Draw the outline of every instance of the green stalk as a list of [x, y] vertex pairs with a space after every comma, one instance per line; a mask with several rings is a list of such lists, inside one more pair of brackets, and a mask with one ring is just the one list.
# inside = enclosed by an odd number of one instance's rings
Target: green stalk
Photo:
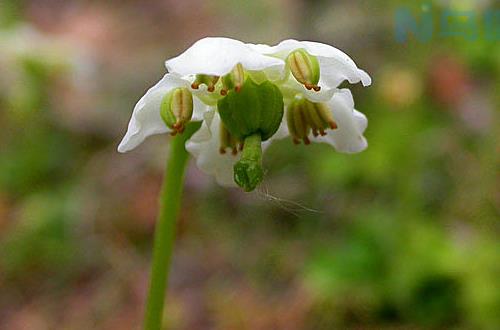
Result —
[[145, 314], [144, 327], [145, 330], [160, 330], [162, 327], [162, 318], [169, 271], [175, 234], [176, 222], [180, 210], [185, 170], [188, 161], [189, 155], [185, 149], [185, 143], [200, 126], [200, 122], [193, 122], [186, 125], [185, 132], [172, 138], [170, 149], [170, 156], [167, 161], [167, 165], [160, 197], [160, 209], [155, 230], [152, 266], [150, 277], [150, 284]]

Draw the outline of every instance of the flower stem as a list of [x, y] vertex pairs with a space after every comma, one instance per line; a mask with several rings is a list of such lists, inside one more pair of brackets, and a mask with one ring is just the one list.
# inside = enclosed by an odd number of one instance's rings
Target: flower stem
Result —
[[261, 136], [259, 133], [246, 137], [244, 141], [244, 146], [241, 158], [234, 166], [234, 181], [247, 192], [253, 191], [263, 179], [262, 159]]
[[181, 198], [183, 189], [184, 175], [189, 156], [185, 149], [185, 143], [200, 126], [200, 122], [193, 122], [186, 125], [185, 132], [172, 138], [170, 149], [170, 156], [168, 159], [160, 199], [160, 209], [155, 230], [152, 266], [150, 277], [150, 284], [145, 314], [144, 327], [145, 330], [160, 330], [162, 327], [162, 320], [165, 296], [167, 288], [168, 276], [171, 259], [174, 240], [176, 220], [180, 210]]

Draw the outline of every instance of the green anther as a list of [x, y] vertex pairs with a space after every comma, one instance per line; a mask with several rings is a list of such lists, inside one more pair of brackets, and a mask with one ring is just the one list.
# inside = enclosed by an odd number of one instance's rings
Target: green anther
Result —
[[311, 143], [308, 137], [310, 131], [310, 126], [308, 122], [307, 111], [303, 100], [297, 100], [290, 104], [287, 110], [287, 122], [288, 128], [295, 144], [299, 144], [302, 139], [306, 145]]
[[336, 129], [337, 125], [330, 110], [326, 104], [322, 103], [314, 103], [306, 99], [301, 99], [293, 101], [288, 107], [286, 115], [288, 128], [294, 143], [299, 144], [301, 139], [306, 144], [310, 144], [309, 135], [311, 131], [316, 138], [319, 135], [326, 135], [325, 129]]
[[286, 114], [286, 118], [288, 129], [295, 142], [298, 135], [297, 129], [295, 127], [295, 120], [294, 118], [296, 110], [297, 105], [298, 105], [296, 100], [295, 102], [291, 103], [287, 108]]
[[254, 134], [246, 138], [244, 142], [244, 146], [241, 158], [234, 166], [234, 179], [237, 184], [247, 192], [253, 191], [263, 180], [262, 157], [261, 138], [260, 134]]
[[326, 104], [322, 103], [314, 103], [317, 112], [320, 117], [321, 117], [322, 121], [332, 129], [337, 129], [337, 123], [336, 123], [332, 114], [331, 111]]
[[160, 110], [160, 114], [167, 127], [173, 129], [173, 128], [177, 121], [177, 119], [171, 109], [171, 99], [172, 94], [170, 93], [164, 97], [162, 101]]
[[294, 121], [295, 129], [299, 138], [303, 140], [305, 144], [310, 144], [310, 140], [309, 140], [308, 136], [310, 132], [310, 128], [309, 124], [307, 120], [307, 109], [304, 105], [304, 102], [298, 102], [297, 106], [294, 109]]
[[230, 73], [222, 77], [222, 81], [223, 87], [220, 91], [221, 95], [227, 95], [228, 91], [233, 89], [237, 92], [239, 92], [245, 81], [246, 75], [243, 67], [239, 62]]
[[320, 68], [318, 59], [314, 56], [310, 55], [305, 49], [299, 49], [290, 53], [287, 58], [287, 63], [290, 68], [292, 74], [298, 82], [302, 84], [309, 90], [320, 91], [318, 84], [320, 77]]
[[207, 87], [207, 91], [211, 92], [215, 91], [215, 86], [219, 80], [219, 76], [208, 75], [202, 74], [197, 74], [195, 80], [190, 86], [194, 89], [198, 89], [201, 84], [205, 84]]
[[318, 113], [317, 109], [317, 105], [314, 103], [304, 100], [304, 105], [306, 117], [309, 124], [313, 132], [314, 137], [319, 135], [319, 134], [323, 135], [327, 134], [323, 131], [328, 127], [328, 124], [324, 122]]
[[171, 128], [173, 131], [173, 135], [183, 132], [186, 124], [191, 120], [193, 112], [193, 98], [191, 92], [186, 88], [176, 88], [167, 94], [163, 99], [160, 108], [160, 114], [167, 127]]

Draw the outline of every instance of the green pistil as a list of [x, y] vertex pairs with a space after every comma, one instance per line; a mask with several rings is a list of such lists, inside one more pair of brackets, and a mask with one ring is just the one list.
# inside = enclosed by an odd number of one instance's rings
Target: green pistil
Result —
[[234, 179], [237, 184], [247, 192], [253, 191], [263, 180], [262, 157], [261, 138], [260, 134], [255, 134], [245, 138], [243, 150], [241, 158], [234, 166]]

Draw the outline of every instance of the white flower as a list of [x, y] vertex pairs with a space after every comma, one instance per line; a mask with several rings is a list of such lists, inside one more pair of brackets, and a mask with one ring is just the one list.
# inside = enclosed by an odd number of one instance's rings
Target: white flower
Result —
[[[371, 85], [372, 80], [366, 72], [358, 68], [353, 60], [347, 54], [336, 48], [326, 44], [308, 41], [300, 41], [289, 39], [281, 42], [275, 46], [271, 46], [260, 44], [247, 44], [253, 49], [260, 53], [285, 60], [294, 50], [304, 49], [311, 55], [316, 57], [319, 63], [320, 75], [319, 85], [321, 88], [320, 94], [325, 92], [330, 93], [331, 90], [336, 88], [345, 80], [352, 84], [361, 82], [365, 87]], [[313, 96], [314, 92], [308, 91], [307, 96]], [[329, 99], [326, 96], [321, 99]], [[303, 86], [298, 85], [304, 90]]]
[[[170, 91], [176, 88], [183, 87], [189, 87], [190, 82], [174, 74], [166, 74], [158, 83], [149, 89], [146, 93], [137, 103], [133, 111], [131, 119], [128, 126], [128, 129], [118, 148], [118, 152], [127, 152], [133, 149], [143, 142], [148, 137], [155, 134], [168, 133], [172, 131], [163, 121], [160, 114], [160, 107], [164, 96]], [[197, 97], [193, 97], [193, 115], [192, 120], [197, 121], [203, 119], [203, 114], [208, 110], [208, 106], [201, 102]]]
[[218, 76], [223, 76], [229, 73], [237, 64], [241, 64], [244, 69], [252, 71], [275, 70], [282, 70], [285, 65], [284, 61], [279, 59], [263, 55], [253, 49], [249, 46], [240, 41], [228, 38], [216, 37], [208, 37], [197, 41], [189, 48], [177, 57], [167, 60], [165, 64], [169, 72], [174, 72], [183, 76], [195, 74], [202, 74]]
[[311, 140], [331, 144], [338, 152], [355, 153], [363, 150], [368, 146], [363, 134], [367, 126], [367, 118], [355, 109], [352, 94], [348, 89], [337, 89], [344, 80], [369, 86], [372, 79], [345, 54], [332, 46], [314, 42], [286, 40], [275, 46], [246, 44], [229, 38], [204, 38], [195, 43], [183, 53], [165, 63], [169, 72], [139, 100], [134, 109], [126, 134], [118, 148], [120, 152], [130, 151], [151, 135], [162, 133], [182, 133], [186, 121], [203, 121], [201, 128], [186, 141], [186, 149], [195, 157], [198, 168], [205, 173], [214, 176], [217, 182], [224, 186], [236, 186], [235, 181], [247, 191], [252, 191], [262, 179], [263, 173], [261, 166], [262, 152], [275, 140], [291, 135], [293, 142], [309, 144]]

